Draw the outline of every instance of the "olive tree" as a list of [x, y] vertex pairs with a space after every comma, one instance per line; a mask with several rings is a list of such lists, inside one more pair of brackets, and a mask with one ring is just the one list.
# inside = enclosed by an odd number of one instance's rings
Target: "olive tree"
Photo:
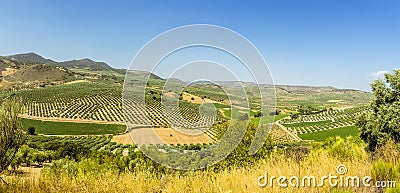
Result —
[[390, 139], [397, 143], [400, 143], [400, 70], [395, 69], [393, 74], [385, 73], [385, 81], [380, 79], [376, 80], [371, 86], [374, 97], [369, 106], [369, 110], [360, 116], [356, 124], [360, 129], [360, 137], [368, 144], [368, 148], [370, 151], [374, 151], [386, 143]]
[[4, 100], [0, 108], [0, 175], [4, 171], [8, 169], [9, 165], [10, 165], [19, 149], [23, 144], [26, 138], [26, 136], [22, 130], [21, 123], [18, 115], [21, 109], [20, 102], [14, 98], [8, 98]]

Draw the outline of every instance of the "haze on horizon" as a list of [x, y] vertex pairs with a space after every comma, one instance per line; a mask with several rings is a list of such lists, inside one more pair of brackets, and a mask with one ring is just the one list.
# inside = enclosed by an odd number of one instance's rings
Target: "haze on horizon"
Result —
[[[2, 3], [3, 10], [0, 14], [1, 29], [0, 34], [0, 55], [10, 55], [19, 53], [34, 52], [44, 57], [57, 61], [86, 58], [105, 62], [116, 68], [128, 68], [130, 63], [136, 52], [150, 40], [164, 31], [184, 25], [201, 23], [219, 25], [233, 30], [243, 35], [257, 47], [269, 66], [276, 84], [319, 86], [333, 86], [339, 88], [349, 88], [370, 91], [369, 85], [372, 81], [400, 65], [400, 2], [395, 0], [383, 1], [341, 1], [255, 1], [251, 2], [237, 1], [204, 1], [192, 2], [170, 1], [166, 3], [159, 1], [148, 2], [142, 1], [120, 1], [116, 2], [82, 1], [54, 2], [56, 1], [38, 1], [8, 1]], [[208, 60], [207, 56], [213, 56], [208, 52], [192, 52], [191, 56]], [[191, 57], [179, 57], [166, 66], [182, 62]], [[168, 78], [167, 68], [160, 68], [157, 74]], [[244, 75], [238, 74], [243, 81], [248, 81]], [[221, 62], [229, 62], [228, 58], [222, 57]], [[236, 64], [232, 62], [232, 68], [237, 68]]]

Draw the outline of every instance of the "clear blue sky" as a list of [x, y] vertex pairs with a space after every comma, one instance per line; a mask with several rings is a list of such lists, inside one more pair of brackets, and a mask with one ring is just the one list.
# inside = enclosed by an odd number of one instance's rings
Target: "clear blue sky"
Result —
[[0, 21], [0, 55], [6, 55], [33, 51], [45, 57], [58, 61], [83, 58], [88, 58], [109, 63], [113, 67], [127, 68], [134, 55], [145, 43], [164, 31], [183, 25], [200, 23], [220, 25], [232, 29], [248, 38], [260, 51], [269, 65], [276, 84], [309, 85], [329, 85], [341, 88], [350, 88], [369, 90], [369, 84], [383, 71], [389, 71], [400, 66], [400, 1], [394, 0], [377, 1], [363, 0], [356, 1], [344, 0], [287, 1], [283, 0], [265, 1], [150, 1], [77, 1], [47, 1], [34, 0], [30, 1], [5, 1], [1, 2]]

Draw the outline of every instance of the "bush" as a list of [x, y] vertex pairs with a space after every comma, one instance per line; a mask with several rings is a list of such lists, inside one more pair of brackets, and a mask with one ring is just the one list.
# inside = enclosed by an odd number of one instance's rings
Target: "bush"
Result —
[[354, 137], [350, 136], [345, 139], [342, 138], [338, 136], [334, 138], [333, 137], [329, 137], [325, 142], [324, 141], [321, 147], [327, 150], [329, 155], [338, 159], [342, 161], [360, 160], [364, 160], [367, 159], [367, 155], [364, 149], [364, 143], [358, 138], [360, 137]]
[[389, 139], [384, 145], [380, 147], [374, 152], [373, 156], [373, 160], [389, 162], [390, 163], [397, 164], [399, 157], [400, 159], [400, 154], [397, 146], [393, 140]]
[[398, 187], [392, 188], [387, 189], [386, 193], [396, 193], [400, 192], [400, 186], [396, 186]]
[[239, 116], [239, 120], [244, 121], [250, 120], [249, 119], [249, 115], [246, 113], [243, 114]]
[[395, 180], [396, 176], [396, 171], [395, 166], [391, 163], [382, 161], [378, 161], [378, 162], [373, 163], [371, 171], [371, 177], [376, 181], [390, 181]]
[[375, 97], [370, 103], [369, 107], [370, 109], [362, 114], [358, 119], [356, 126], [360, 128], [361, 138], [368, 144], [368, 148], [372, 153], [379, 147], [384, 145], [389, 139], [394, 140], [395, 143], [399, 143], [400, 135], [400, 130], [398, 129], [400, 126], [399, 116], [400, 102], [399, 94], [400, 90], [400, 70], [396, 69], [393, 74], [385, 74], [385, 82], [380, 79], [375, 81], [371, 86], [373, 93]]
[[263, 117], [262, 112], [259, 111], [255, 113], [254, 116], [255, 117], [262, 117], [262, 115]]
[[31, 135], [35, 135], [35, 128], [33, 127], [29, 127], [28, 130], [28, 134]]
[[0, 175], [4, 171], [8, 169], [9, 165], [13, 162], [13, 160], [19, 149], [24, 143], [26, 138], [25, 134], [21, 130], [22, 126], [18, 115], [21, 111], [21, 102], [15, 99], [5, 99], [1, 105], [0, 110]]

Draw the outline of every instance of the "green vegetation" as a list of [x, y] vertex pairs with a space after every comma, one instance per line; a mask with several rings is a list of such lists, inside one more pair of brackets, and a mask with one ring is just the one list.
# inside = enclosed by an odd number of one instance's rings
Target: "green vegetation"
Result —
[[213, 103], [216, 109], [217, 108], [231, 108], [231, 106], [219, 103]]
[[305, 127], [317, 125], [320, 125], [328, 123], [332, 123], [332, 120], [323, 120], [325, 121], [309, 122], [303, 122], [288, 124], [283, 124], [284, 126], [289, 127]]
[[366, 110], [366, 107], [362, 106], [358, 106], [360, 107], [356, 107], [344, 109], [340, 109], [324, 111], [319, 113], [309, 115], [293, 116], [289, 119], [282, 119], [282, 124], [297, 132], [297, 134], [303, 134], [323, 131], [338, 128], [349, 126], [354, 126], [357, 118], [362, 112]]
[[275, 115], [274, 120], [274, 122], [278, 121], [290, 115], [291, 114], [277, 114], [279, 115]]
[[102, 124], [84, 123], [64, 122], [60, 122], [44, 121], [28, 119], [22, 119], [23, 130], [27, 131], [29, 127], [34, 127], [37, 134], [56, 135], [93, 135], [114, 134], [123, 133], [126, 129], [126, 125], [108, 124]]
[[330, 137], [341, 136], [339, 137], [345, 138], [349, 136], [355, 136], [359, 134], [359, 131], [357, 127], [353, 126], [345, 126], [347, 127], [343, 127], [331, 129], [315, 132], [302, 134], [298, 135], [301, 139], [306, 140], [324, 141], [325, 140]]
[[371, 85], [373, 93], [375, 97], [371, 102], [369, 106], [370, 110], [362, 114], [357, 122], [357, 126], [361, 128], [361, 138], [368, 143], [368, 147], [370, 151], [375, 151], [379, 147], [385, 144], [388, 140], [392, 140], [396, 143], [400, 143], [400, 123], [399, 119], [400, 115], [399, 108], [400, 110], [400, 99], [399, 95], [400, 91], [400, 70], [395, 69], [393, 74], [385, 74], [385, 78], [386, 82], [382, 80], [377, 80]]
[[[12, 98], [8, 98], [2, 102], [0, 109], [0, 174], [4, 171], [8, 169], [20, 147], [24, 144], [26, 137], [21, 130], [21, 126], [20, 121], [18, 115], [21, 109], [21, 105], [19, 101]], [[4, 181], [1, 177], [1, 175], [0, 179]]]
[[[223, 161], [206, 169], [193, 171], [178, 171], [167, 168], [149, 159], [140, 151], [135, 151], [133, 146], [118, 147], [115, 153], [105, 152], [98, 144], [107, 143], [108, 138], [104, 137], [88, 138], [79, 138], [81, 145], [67, 143], [73, 138], [51, 138], [48, 142], [45, 138], [33, 137], [29, 145], [20, 150], [17, 160], [21, 160], [20, 165], [36, 164], [45, 166], [39, 177], [31, 178], [10, 178], [10, 187], [0, 183], [0, 192], [14, 192], [16, 188], [21, 192], [79, 192], [83, 189], [93, 192], [148, 192], [148, 190], [156, 190], [164, 192], [212, 192], [216, 190], [238, 192], [260, 192], [265, 191], [254, 182], [254, 178], [260, 176], [264, 171], [285, 176], [293, 175], [309, 173], [319, 179], [337, 168], [339, 163], [345, 162], [347, 176], [373, 176], [372, 184], [376, 180], [386, 180], [395, 181], [399, 180], [399, 163], [385, 161], [386, 158], [398, 159], [399, 150], [390, 148], [379, 150], [383, 152], [390, 150], [394, 153], [391, 157], [371, 157], [365, 150], [365, 143], [356, 137], [331, 137], [324, 141], [312, 144], [312, 148], [299, 144], [276, 144], [268, 140], [268, 145], [263, 148], [270, 149], [256, 156], [248, 156], [246, 147], [247, 138], [232, 155], [227, 157], [227, 161]], [[365, 187], [352, 187], [351, 189], [333, 188], [327, 185], [322, 187], [295, 187], [296, 192], [353, 192], [366, 191]], [[60, 145], [67, 147], [55, 151], [48, 149], [43, 151], [39, 148], [50, 147], [55, 148]], [[268, 191], [281, 192], [277, 187], [269, 187]], [[89, 148], [83, 148], [82, 144], [97, 143]], [[128, 149], [128, 153], [125, 157], [122, 154], [121, 148]], [[70, 154], [68, 150], [80, 151], [79, 154]], [[393, 189], [386, 189], [390, 192], [398, 192]], [[52, 156], [56, 156], [54, 160], [48, 161]], [[273, 146], [277, 147], [275, 151], [271, 151]], [[385, 188], [378, 191], [385, 192]]]

